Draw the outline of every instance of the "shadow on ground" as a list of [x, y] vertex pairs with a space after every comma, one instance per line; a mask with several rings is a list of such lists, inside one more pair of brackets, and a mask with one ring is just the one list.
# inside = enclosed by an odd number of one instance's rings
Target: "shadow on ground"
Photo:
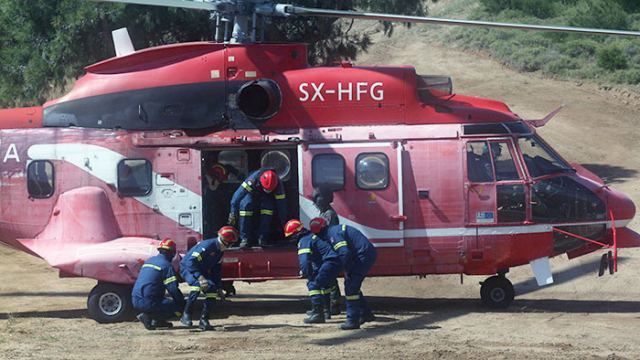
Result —
[[631, 169], [618, 166], [602, 164], [582, 164], [585, 168], [594, 173], [604, 180], [605, 184], [610, 184], [623, 183], [636, 178], [638, 175], [638, 171], [634, 169]]

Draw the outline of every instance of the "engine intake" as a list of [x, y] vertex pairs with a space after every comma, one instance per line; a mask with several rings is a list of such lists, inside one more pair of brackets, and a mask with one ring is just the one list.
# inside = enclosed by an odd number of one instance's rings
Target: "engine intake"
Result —
[[280, 109], [282, 101], [282, 94], [276, 82], [266, 79], [262, 79], [247, 83], [239, 89], [237, 97], [237, 106], [240, 111], [251, 120], [265, 121], [276, 115]]

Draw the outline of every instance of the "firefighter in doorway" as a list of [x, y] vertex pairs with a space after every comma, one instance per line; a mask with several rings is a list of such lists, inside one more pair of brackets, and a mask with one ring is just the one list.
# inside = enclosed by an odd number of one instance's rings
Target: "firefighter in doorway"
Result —
[[233, 225], [238, 224], [241, 239], [240, 248], [247, 248], [253, 246], [256, 242], [256, 220], [259, 219], [257, 230], [257, 242], [259, 246], [265, 246], [269, 238], [274, 212], [276, 212], [281, 226], [285, 224], [287, 217], [286, 197], [283, 185], [275, 171], [269, 168], [261, 168], [248, 176], [235, 192], [231, 200], [228, 224]]

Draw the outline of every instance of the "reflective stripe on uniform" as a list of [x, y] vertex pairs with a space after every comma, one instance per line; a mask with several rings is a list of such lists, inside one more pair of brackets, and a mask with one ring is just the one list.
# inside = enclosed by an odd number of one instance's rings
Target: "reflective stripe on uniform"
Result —
[[190, 291], [193, 292], [200, 292], [201, 289], [200, 286], [190, 286]]
[[176, 317], [180, 318], [182, 315], [182, 313], [177, 311], [173, 313], [177, 316]]
[[330, 294], [334, 291], [335, 287], [331, 287], [333, 288], [322, 289], [322, 293], [325, 295]]
[[307, 254], [312, 254], [312, 250], [309, 248], [303, 248], [298, 250], [298, 255], [304, 254], [309, 253]]
[[342, 230], [343, 232], [346, 231], [346, 226], [344, 223], [342, 226]]
[[177, 280], [175, 276], [171, 276], [173, 277], [170, 277], [164, 280], [164, 284], [168, 284]]
[[342, 247], [347, 246], [347, 242], [346, 241], [342, 241], [337, 243], [333, 246], [334, 250], [336, 250]]
[[214, 299], [218, 300], [219, 298], [218, 294], [216, 293], [205, 293], [205, 297], [208, 299]]
[[309, 290], [309, 296], [322, 295], [323, 295], [323, 291], [321, 290]]
[[199, 260], [197, 261], [202, 261], [202, 257], [200, 253], [198, 252], [193, 252], [192, 255], [192, 257], [195, 257]]
[[253, 216], [253, 211], [239, 211], [239, 215], [244, 217]]
[[346, 300], [351, 301], [359, 300], [360, 299], [360, 295], [358, 294], [356, 295], [349, 295], [345, 296]]
[[253, 189], [248, 183], [244, 182], [240, 185], [249, 192], [253, 192]]
[[274, 198], [277, 200], [282, 200], [286, 198], [286, 195], [284, 194], [278, 194], [274, 195]]
[[260, 212], [261, 215], [273, 215], [275, 211], [266, 209], [261, 209]]
[[152, 268], [156, 270], [161, 271], [162, 269], [161, 267], [151, 264], [145, 264], [141, 267], [145, 268], [146, 267]]

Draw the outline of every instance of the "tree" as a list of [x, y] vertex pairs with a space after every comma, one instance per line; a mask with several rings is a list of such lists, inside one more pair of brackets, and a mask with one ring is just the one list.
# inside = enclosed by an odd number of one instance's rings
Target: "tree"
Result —
[[[29, 106], [43, 103], [51, 93], [64, 87], [82, 73], [84, 66], [112, 56], [114, 51], [111, 39], [111, 30], [127, 26], [137, 49], [163, 44], [188, 41], [211, 40], [212, 29], [208, 13], [181, 9], [107, 3], [98, 3], [82, 0], [14, 0], [0, 2], [0, 107]], [[296, 41], [310, 43], [310, 62], [315, 63], [329, 63], [338, 59], [354, 59], [359, 51], [367, 49], [371, 42], [368, 36], [353, 33], [349, 22], [323, 18], [314, 19], [274, 20], [268, 34], [271, 41]], [[401, 13], [403, 8], [407, 14], [423, 15], [426, 11], [421, 0], [391, 0], [385, 1], [363, 0], [299, 0], [291, 2], [297, 5], [335, 9], [347, 9], [358, 8], [374, 11]], [[385, 23], [385, 33], [390, 34], [394, 27]]]

